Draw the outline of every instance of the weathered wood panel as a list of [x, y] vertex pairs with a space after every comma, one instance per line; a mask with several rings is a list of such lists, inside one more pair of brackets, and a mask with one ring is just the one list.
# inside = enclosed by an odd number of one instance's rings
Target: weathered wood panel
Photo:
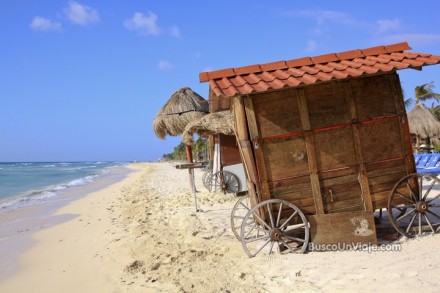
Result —
[[375, 119], [381, 117], [396, 115], [397, 111], [393, 96], [393, 92], [387, 74], [383, 75], [379, 75], [357, 79], [352, 79], [350, 82], [353, 96], [355, 100], [357, 112], [357, 116], [360, 121]]
[[309, 170], [305, 140], [303, 136], [295, 136], [292, 137], [276, 139], [262, 142], [260, 146], [264, 154], [264, 161], [267, 177], [269, 181], [273, 181], [279, 179], [292, 176], [298, 176], [302, 174], [308, 174]]
[[317, 157], [318, 170], [322, 171], [336, 169], [343, 167], [356, 165], [356, 156], [352, 130], [350, 126], [328, 130], [314, 132], [314, 138]]
[[350, 123], [348, 108], [345, 101], [343, 89], [338, 82], [332, 82], [328, 83], [325, 83], [311, 87], [306, 87], [304, 91], [307, 98], [307, 105], [309, 113], [311, 129], [316, 129], [345, 124]]
[[402, 143], [400, 130], [400, 126], [398, 121], [399, 117], [390, 118], [367, 123], [361, 123], [359, 128], [362, 152], [362, 155], [365, 163], [403, 157]]
[[316, 244], [340, 244], [344, 243], [349, 244], [357, 243], [372, 244], [377, 244], [374, 220], [372, 213], [360, 211], [356, 211], [354, 212], [346, 212], [321, 215], [313, 215], [307, 217], [310, 224], [311, 237], [311, 241]]
[[297, 99], [296, 90], [290, 90], [280, 91], [254, 95], [252, 96], [252, 100], [259, 132], [262, 138], [270, 136], [285, 134], [294, 132], [298, 132], [302, 130]]

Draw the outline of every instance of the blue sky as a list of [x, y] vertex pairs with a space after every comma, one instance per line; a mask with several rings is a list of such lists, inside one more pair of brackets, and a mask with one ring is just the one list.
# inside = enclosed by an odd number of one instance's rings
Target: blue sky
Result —
[[[152, 1], [140, 0], [122, 1], [0, 0], [0, 161], [157, 160], [180, 142], [181, 137], [170, 137], [161, 141], [153, 134], [152, 123], [157, 112], [176, 90], [186, 85], [207, 99], [208, 86], [199, 82], [199, 72], [297, 58], [408, 41], [413, 51], [440, 55], [440, 0], [430, 0], [409, 4], [402, 1], [268, 1], [256, 0], [230, 1]], [[412, 97], [414, 86], [434, 81], [440, 93], [440, 65], [424, 67], [423, 71], [407, 70], [399, 71], [403, 89], [407, 98]]]

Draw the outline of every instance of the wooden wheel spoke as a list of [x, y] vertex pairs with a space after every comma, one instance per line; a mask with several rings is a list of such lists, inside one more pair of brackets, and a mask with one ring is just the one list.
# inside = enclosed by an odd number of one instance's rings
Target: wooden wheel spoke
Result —
[[412, 218], [406, 230], [406, 233], [408, 233], [413, 223], [415, 218], [416, 218], [417, 214], [418, 213], [415, 213]]
[[279, 209], [276, 222], [276, 226], [274, 227], [278, 227], [280, 223], [281, 216], [283, 203], [280, 203]]
[[258, 241], [263, 240], [269, 239], [270, 241], [270, 237], [267, 235], [263, 235], [265, 236], [261, 236], [253, 238], [248, 238], [245, 240], [247, 244]]
[[295, 253], [296, 251], [282, 239], [280, 241], [282, 242], [284, 246], [290, 250], [291, 252]]
[[427, 197], [432, 189], [436, 182], [435, 180], [432, 180], [432, 182], [428, 188], [422, 199], [422, 201], [425, 201]]
[[258, 254], [271, 240], [270, 237], [255, 253], [252, 255], [254, 256]]
[[431, 214], [439, 219], [440, 219], [440, 216], [439, 216], [435, 213], [430, 210], [427, 210], [427, 212]]
[[253, 215], [254, 217], [263, 223], [264, 227], [265, 225], [267, 229], [269, 230], [272, 228], [265, 222], [267, 221], [265, 221], [259, 216], [257, 212], [254, 212]]
[[419, 223], [418, 222], [419, 231], [419, 235], [422, 235], [422, 213], [419, 213], [418, 216], [418, 221]]
[[435, 233], [435, 231], [429, 219], [425, 213], [424, 216], [426, 220], [426, 221], [430, 228], [433, 233]]
[[271, 244], [271, 245], [269, 253], [270, 255], [272, 253], [274, 244], [276, 242], [272, 241]]
[[288, 240], [298, 241], [304, 243], [305, 241], [304, 239], [298, 238], [291, 236], [283, 235], [283, 238], [290, 239]]
[[397, 218], [396, 217], [396, 221], [399, 221], [405, 218], [409, 215], [413, 213], [414, 211], [415, 213], [415, 209], [412, 209], [412, 210], [405, 214]]
[[439, 194], [432, 198], [426, 201], [428, 203], [429, 203], [439, 198], [440, 196], [440, 192]]
[[412, 197], [414, 202], [417, 202], [417, 199], [416, 194], [409, 183], [407, 179], [406, 184], [407, 186], [410, 191], [410, 193]]
[[266, 206], [267, 206], [267, 207], [270, 220], [270, 221], [272, 228], [275, 228], [275, 225], [272, 213], [272, 210], [268, 202]]
[[396, 193], [400, 198], [404, 199], [409, 202], [412, 203], [414, 203], [414, 201], [413, 201], [406, 196], [401, 193], [398, 191], [396, 191]]
[[299, 212], [297, 211], [296, 211], [291, 215], [289, 217], [279, 228], [281, 230], [289, 223], [292, 218], [293, 220], [293, 217]]
[[246, 205], [241, 202], [240, 201], [240, 206], [241, 206], [245, 209], [249, 211], [250, 211], [250, 208]]

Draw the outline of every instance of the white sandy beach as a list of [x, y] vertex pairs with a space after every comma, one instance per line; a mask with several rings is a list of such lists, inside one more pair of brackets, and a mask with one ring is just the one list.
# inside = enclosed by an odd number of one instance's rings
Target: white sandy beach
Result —
[[232, 195], [209, 193], [201, 184], [202, 170], [195, 170], [199, 204], [203, 212], [195, 213], [193, 196], [189, 188], [187, 171], [176, 169], [169, 163], [138, 163], [130, 166], [136, 170], [123, 180], [71, 203], [58, 211], [57, 215], [70, 214], [77, 215], [74, 219], [38, 232], [32, 236], [37, 242], [20, 257], [20, 267], [17, 273], [0, 284], [0, 292], [264, 292], [412, 292], [416, 291], [437, 292], [440, 285], [440, 257], [436, 250], [440, 241], [440, 235], [422, 237], [418, 239], [400, 240], [401, 251], [383, 252], [350, 251], [322, 252], [312, 252], [302, 255], [262, 255], [249, 259], [230, 229], [230, 213], [237, 199]]

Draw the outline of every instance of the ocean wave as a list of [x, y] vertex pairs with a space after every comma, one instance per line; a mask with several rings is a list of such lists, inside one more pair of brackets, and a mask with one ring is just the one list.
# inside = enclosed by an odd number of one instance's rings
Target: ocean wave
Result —
[[67, 189], [86, 185], [93, 182], [98, 175], [92, 175], [73, 180], [69, 182], [62, 184], [51, 186], [41, 190], [32, 190], [25, 193], [19, 196], [12, 198], [7, 199], [0, 201], [0, 210], [3, 211], [16, 210], [39, 203], [59, 195], [63, 191]]
[[57, 166], [53, 164], [49, 164], [47, 165], [43, 165], [44, 168], [52, 168]]

